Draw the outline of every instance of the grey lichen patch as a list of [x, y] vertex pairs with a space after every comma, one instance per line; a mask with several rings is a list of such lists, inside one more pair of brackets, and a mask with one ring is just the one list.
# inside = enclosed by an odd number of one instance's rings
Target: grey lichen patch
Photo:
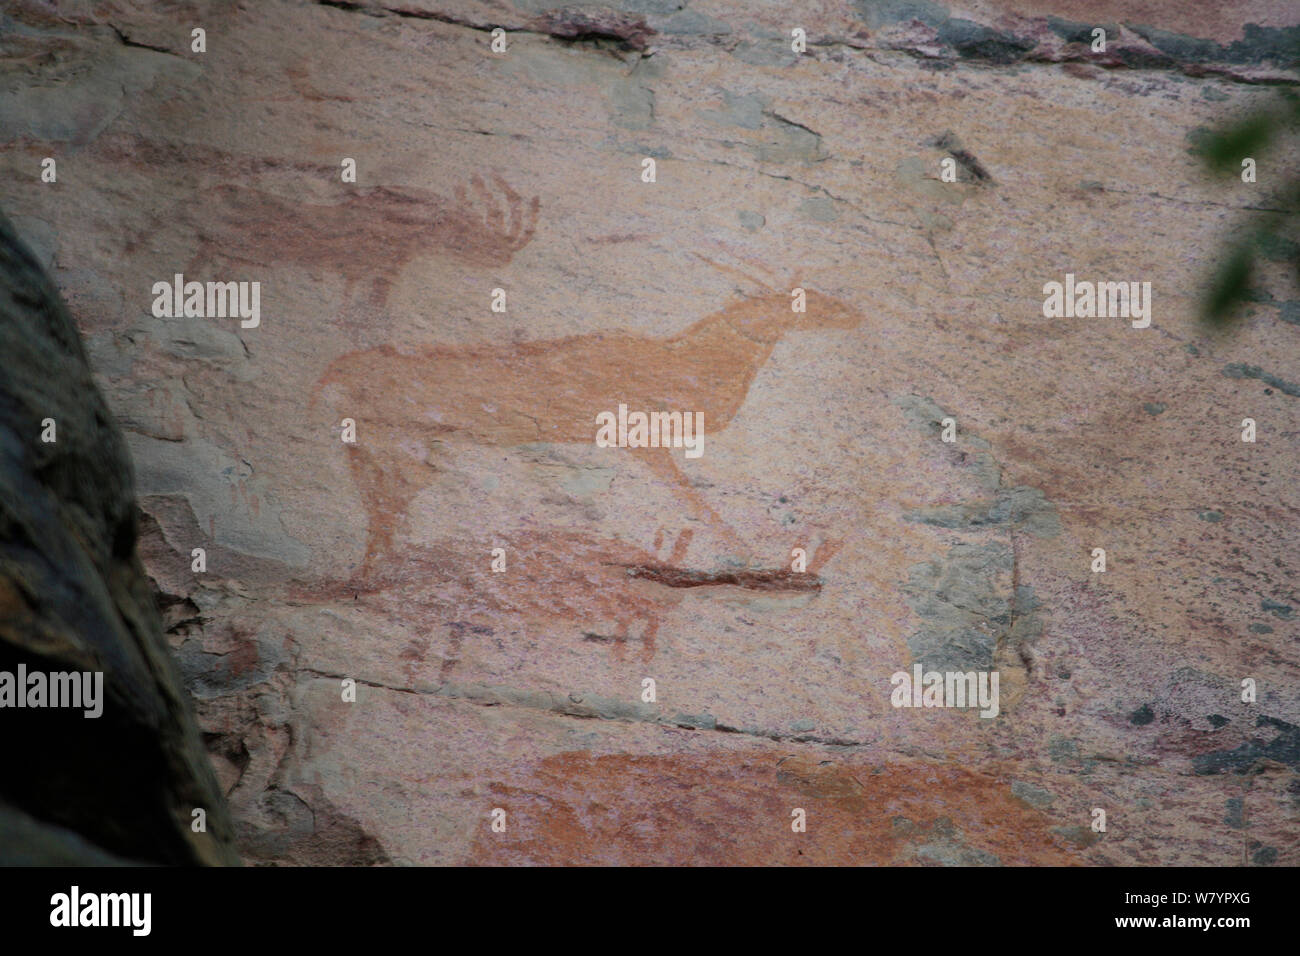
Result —
[[1261, 367], [1237, 363], [1226, 366], [1221, 373], [1230, 378], [1242, 379], [1249, 378], [1258, 380], [1277, 389], [1290, 396], [1300, 397], [1300, 385], [1286, 381], [1270, 373], [1263, 371]]
[[962, 182], [978, 184], [991, 184], [993, 180], [991, 175], [979, 160], [969, 150], [964, 147], [959, 137], [952, 130], [947, 130], [930, 140], [928, 144], [947, 153], [957, 163], [957, 179]]
[[[938, 440], [942, 431], [944, 418], [955, 416], [941, 408], [931, 398], [912, 394], [896, 395], [890, 400], [900, 411], [909, 425], [915, 430], [927, 433]], [[988, 452], [989, 444], [978, 436], [964, 435], [963, 440], [977, 450], [977, 470], [982, 486], [995, 489], [1000, 483], [1000, 470]]]
[[[961, 466], [969, 471], [981, 487], [993, 491], [1001, 486], [1001, 470], [993, 456], [988, 442], [976, 435], [964, 431], [960, 435], [960, 449], [955, 446], [943, 446], [962, 456]], [[904, 394], [892, 398], [892, 402], [900, 411], [910, 426], [939, 440], [943, 429], [943, 420], [950, 417], [956, 420], [955, 416], [938, 406], [932, 399], [912, 394]]]
[[1186, 151], [1195, 156], [1201, 156], [1213, 136], [1213, 131], [1207, 126], [1202, 125], [1191, 129], [1185, 134], [1185, 139], [1188, 144]]
[[784, 37], [778, 42], [763, 40], [738, 44], [732, 51], [732, 56], [737, 60], [750, 66], [765, 67], [787, 67], [797, 62], [804, 55], [792, 52], [789, 42]]
[[609, 92], [608, 103], [608, 113], [612, 124], [625, 129], [641, 130], [651, 127], [654, 122], [654, 110], [655, 100], [653, 90], [630, 80], [626, 80], [614, 84]]
[[1035, 41], [999, 31], [972, 21], [954, 17], [947, 20], [937, 27], [939, 41], [954, 49], [961, 58], [983, 61], [996, 64], [1010, 64], [1024, 58], [1027, 53], [1037, 45]]
[[[1287, 237], [1267, 232], [1262, 232], [1257, 236], [1256, 241], [1260, 254], [1264, 259], [1274, 262], [1291, 263], [1300, 259], [1300, 245]], [[1263, 301], [1273, 301], [1271, 296]]]
[[724, 108], [719, 110], [702, 110], [699, 115], [711, 124], [721, 126], [732, 126], [750, 130], [757, 130], [762, 126], [765, 108], [769, 100], [759, 94], [749, 94], [739, 95], [723, 90]]
[[631, 72], [610, 82], [606, 103], [606, 108], [612, 125], [623, 129], [642, 130], [651, 128], [655, 121], [655, 96], [652, 83], [663, 76], [663, 65], [653, 60], [640, 60]]
[[1024, 531], [1039, 537], [1052, 538], [1060, 534], [1061, 528], [1055, 506], [1045, 498], [1041, 490], [1025, 486], [999, 489], [993, 499], [960, 504], [914, 509], [905, 514], [906, 520], [956, 530], [971, 530], [986, 527], [997, 527]]
[[1049, 831], [1080, 849], [1084, 849], [1096, 843], [1100, 838], [1100, 834], [1094, 831], [1089, 827], [1080, 825], [1071, 827], [1051, 827]]
[[[627, 13], [642, 14], [648, 16], [671, 16], [686, 7], [686, 0], [613, 0], [600, 4]], [[519, 8], [540, 11], [552, 9], [557, 5], [553, 0], [513, 0], [513, 5]]]
[[1143, 25], [1129, 24], [1129, 28], [1171, 59], [1181, 63], [1222, 62], [1240, 64], [1271, 62], [1284, 65], [1293, 61], [1297, 47], [1300, 43], [1300, 26], [1276, 27], [1263, 27], [1253, 23], [1243, 25], [1243, 38], [1226, 45], [1214, 41]]
[[700, 111], [701, 118], [713, 125], [747, 131], [758, 135], [738, 138], [734, 144], [749, 150], [757, 161], [766, 163], [789, 164], [818, 162], [827, 158], [820, 134], [801, 123], [778, 114], [770, 108], [771, 98], [758, 93], [738, 94], [723, 90], [723, 108]]
[[1281, 304], [1279, 311], [1279, 319], [1284, 322], [1295, 325], [1300, 326], [1300, 300], [1290, 300]]
[[682, 713], [675, 715], [671, 722], [677, 726], [691, 729], [710, 730], [715, 730], [717, 726], [716, 718], [711, 714], [691, 715]]
[[732, 33], [732, 28], [724, 21], [693, 10], [682, 9], [661, 20], [651, 19], [652, 24], [661, 34], [693, 36], [725, 36]]
[[1272, 740], [1251, 740], [1235, 748], [1193, 756], [1193, 767], [1196, 774], [1205, 775], [1227, 773], [1246, 774], [1256, 771], [1261, 762], [1268, 761], [1282, 764], [1300, 773], [1300, 728], [1285, 721], [1261, 715], [1256, 722], [1257, 727], [1268, 727], [1278, 731]]
[[969, 190], [953, 189], [951, 185], [940, 182], [938, 164], [928, 162], [920, 156], [907, 156], [894, 167], [898, 184], [910, 193], [936, 205], [943, 204], [960, 206], [969, 195]]
[[861, 19], [873, 30], [912, 20], [917, 20], [931, 27], [938, 27], [950, 18], [949, 9], [929, 0], [855, 0], [853, 5]]
[[[643, 157], [651, 157], [657, 160], [664, 160], [671, 159], [675, 156], [669, 148], [660, 144], [655, 144], [640, 142], [631, 145], [630, 150], [624, 149]], [[623, 149], [622, 143], [618, 148]]]
[[1221, 512], [1210, 510], [1198, 512], [1198, 518], [1203, 521], [1214, 523], [1220, 522], [1223, 518], [1223, 514]]
[[[1283, 66], [1291, 64], [1300, 35], [1299, 26], [1263, 27], [1253, 23], [1243, 25], [1243, 38], [1228, 44], [1154, 27], [1126, 23], [1125, 27], [1147, 42], [1143, 44], [1120, 43], [1110, 49], [1125, 65], [1135, 68], [1188, 67], [1203, 63], [1254, 64], [1269, 62]], [[936, 39], [962, 60], [1006, 66], [1031, 59], [1038, 38], [952, 15], [946, 7], [923, 0], [856, 0], [854, 5], [859, 15], [873, 31], [918, 22], [934, 30]], [[1047, 28], [1067, 43], [1091, 44], [1095, 28], [1103, 28], [1112, 44], [1122, 36], [1118, 24], [1097, 22], [1087, 23], [1052, 16], [1046, 17]]]
[[1244, 800], [1240, 797], [1234, 797], [1226, 799], [1226, 813], [1223, 821], [1230, 827], [1237, 829], [1242, 829], [1245, 825], [1244, 808]]
[[1080, 759], [1078, 745], [1076, 740], [1058, 735], [1051, 738], [1048, 743], [1048, 755], [1054, 762], [1063, 763], [1075, 762]]
[[1007, 636], [1006, 647], [1018, 655], [1041, 636], [1043, 629], [1043, 620], [1039, 613], [1042, 607], [1031, 585], [1018, 585], [1015, 590], [1012, 612], [1012, 625]]
[[1146, 413], [1152, 416], [1157, 416], [1161, 414], [1165, 411], [1167, 406], [1163, 403], [1144, 403], [1143, 408]]
[[[1001, 487], [1001, 471], [986, 440], [968, 432], [960, 435], [959, 446], [947, 446], [988, 494], [970, 502], [913, 509], [903, 515], [907, 520], [957, 531], [993, 530], [1006, 532], [1005, 537], [980, 543], [961, 542], [952, 546], [944, 557], [909, 568], [909, 580], [903, 589], [915, 613], [923, 619], [923, 626], [907, 639], [914, 661], [936, 669], [987, 669], [1025, 657], [1025, 649], [1041, 635], [1043, 628], [1039, 602], [1031, 586], [1017, 585], [1012, 533], [1018, 531], [1049, 539], [1062, 532], [1056, 509], [1040, 490], [1025, 486]], [[926, 396], [904, 395], [892, 399], [912, 427], [939, 437], [944, 417], [952, 417]]]
[[[218, 545], [252, 556], [272, 559], [293, 567], [305, 567], [311, 556], [310, 548], [287, 533], [280, 522], [282, 513], [268, 479], [255, 475], [246, 461], [234, 459], [215, 443], [199, 437], [180, 442], [162, 440], [128, 432], [127, 439], [136, 468], [138, 495], [182, 495], [187, 499], [201, 528], [211, 529], [212, 539]], [[232, 508], [232, 486], [239, 504]]]
[[[968, 845], [964, 835], [948, 817], [941, 817], [934, 822], [927, 842], [916, 847], [916, 856], [922, 860], [946, 867], [987, 866], [1002, 866], [1001, 860], [990, 852]], [[902, 829], [895, 823], [895, 830]]]
[[800, 205], [799, 212], [802, 217], [808, 220], [818, 222], [830, 222], [838, 219], [838, 213], [835, 202], [828, 197], [814, 197], [806, 200]]
[[756, 148], [756, 156], [760, 162], [779, 164], [796, 164], [816, 162], [826, 158], [826, 154], [822, 147], [820, 136], [792, 126], [785, 126], [776, 130], [774, 138]]
[[1251, 857], [1252, 863], [1262, 866], [1267, 865], [1271, 865], [1277, 861], [1278, 855], [1278, 851], [1276, 847], [1259, 844], [1253, 844], [1254, 848]]
[[913, 610], [923, 621], [922, 627], [907, 639], [913, 661], [937, 670], [989, 670], [993, 668], [999, 638], [1008, 634], [1012, 624], [1014, 599], [1010, 585], [1013, 566], [1011, 547], [996, 541], [984, 544], [956, 544], [943, 560], [926, 562], [913, 566], [909, 571], [909, 580], [903, 589]]
[[753, 211], [741, 210], [736, 213], [741, 225], [748, 230], [753, 231], [763, 227], [766, 223], [766, 218], [762, 215]]
[[947, 867], [990, 866], [1003, 866], [1001, 860], [993, 854], [978, 848], [955, 844], [933, 842], [917, 847], [916, 854], [918, 858]]
[[1282, 620], [1291, 620], [1294, 615], [1294, 607], [1265, 598], [1261, 600], [1261, 608], [1264, 612], [1269, 613]]
[[612, 483], [615, 473], [612, 469], [598, 468], [570, 468], [565, 471], [561, 478], [561, 484], [565, 491], [577, 497], [586, 497], [607, 491]]
[[1100, 28], [1104, 30], [1107, 37], [1116, 37], [1119, 33], [1119, 26], [1113, 23], [1086, 23], [1071, 21], [1055, 16], [1047, 16], [1047, 24], [1050, 30], [1066, 42], [1092, 44], [1094, 29]]
[[941, 214], [920, 210], [917, 214], [917, 218], [923, 229], [932, 234], [949, 232], [956, 226], [955, 221], [949, 217]]
[[1044, 810], [1050, 809], [1055, 799], [1054, 795], [1046, 790], [1018, 780], [1013, 780], [1011, 786], [1012, 795], [1017, 799], [1037, 809]]

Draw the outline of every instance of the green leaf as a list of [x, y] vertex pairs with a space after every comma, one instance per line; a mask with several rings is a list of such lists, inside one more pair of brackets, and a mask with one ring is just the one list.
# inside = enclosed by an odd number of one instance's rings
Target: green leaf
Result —
[[1271, 141], [1278, 125], [1278, 116], [1272, 108], [1257, 111], [1234, 124], [1213, 132], [1203, 138], [1196, 148], [1215, 172], [1222, 172], [1240, 169], [1242, 158], [1256, 157], [1263, 152]]
[[1255, 244], [1249, 238], [1230, 247], [1227, 254], [1220, 262], [1209, 284], [1203, 304], [1204, 319], [1213, 324], [1222, 325], [1232, 318], [1237, 309], [1249, 298], [1254, 271]]

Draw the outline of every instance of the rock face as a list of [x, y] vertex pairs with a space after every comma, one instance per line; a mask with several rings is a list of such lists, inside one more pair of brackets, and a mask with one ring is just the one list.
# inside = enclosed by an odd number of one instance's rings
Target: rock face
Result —
[[[231, 823], [154, 605], [154, 595], [136, 554], [137, 514], [131, 466], [125, 443], [95, 385], [75, 325], [32, 253], [20, 243], [10, 223], [0, 216], [0, 405], [4, 410], [0, 444], [0, 524], [0, 680], [13, 683], [0, 691], [4, 772], [0, 782], [0, 864], [147, 862], [174, 864], [236, 862]], [[53, 709], [55, 678], [46, 675], [100, 673], [102, 684], [83, 683], [77, 707]], [[191, 827], [196, 807], [206, 814], [200, 833]], [[39, 681], [20, 680], [19, 675], [40, 675]]]
[[[1209, 180], [1192, 148], [1201, 132], [1295, 82], [1288, 59], [1300, 25], [1295, 5], [1259, 0], [1203, 11], [1165, 3], [821, 2], [802, 8], [737, 0], [629, 0], [611, 5], [463, 2], [118, 3], [53, 14], [34, 2], [8, 13], [0, 110], [0, 198], [66, 295], [136, 469], [142, 554], [246, 859], [266, 863], [483, 863], [1300, 864], [1300, 528], [1298, 295], [1283, 251], [1263, 264], [1252, 314], [1230, 335], [1198, 325], [1199, 290], [1224, 240], [1296, 165], [1294, 152], [1261, 157], [1259, 183]], [[703, 452], [598, 445], [597, 415], [627, 411], [703, 413]], [[1119, 316], [1045, 318], [1045, 283], [1150, 282], [1150, 326]], [[999, 675], [998, 711], [896, 706], [894, 674], [928, 670]], [[163, 305], [177, 273], [189, 282], [259, 282], [259, 320]]]

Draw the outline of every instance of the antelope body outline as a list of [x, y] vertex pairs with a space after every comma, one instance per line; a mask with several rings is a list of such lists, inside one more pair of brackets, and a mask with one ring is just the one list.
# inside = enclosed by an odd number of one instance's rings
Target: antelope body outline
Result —
[[[665, 339], [627, 332], [597, 332], [535, 342], [421, 347], [404, 351], [389, 345], [347, 353], [332, 362], [317, 381], [316, 394], [331, 393], [331, 409], [358, 422], [358, 442], [348, 445], [349, 464], [369, 520], [362, 581], [395, 557], [392, 540], [411, 501], [422, 490], [436, 445], [451, 441], [502, 447], [544, 442], [594, 444], [596, 413], [623, 404], [644, 410], [704, 412], [705, 429], [714, 434], [726, 428], [740, 409], [756, 376], [786, 333], [793, 330], [852, 329], [867, 321], [864, 315], [834, 297], [805, 289], [806, 312], [792, 312], [790, 294], [779, 291], [739, 300]], [[735, 542], [739, 540], [680, 473], [669, 448], [617, 449], [636, 457], [688, 502], [693, 510]]]

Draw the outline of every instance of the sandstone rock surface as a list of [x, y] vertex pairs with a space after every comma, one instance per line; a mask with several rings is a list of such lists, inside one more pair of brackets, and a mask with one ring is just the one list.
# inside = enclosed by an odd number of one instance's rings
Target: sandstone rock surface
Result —
[[[1284, 260], [1264, 263], [1259, 300], [1236, 331], [1216, 335], [1197, 324], [1199, 289], [1223, 241], [1297, 159], [1275, 154], [1257, 186], [1208, 179], [1190, 148], [1200, 132], [1295, 81], [1286, 53], [1300, 29], [1295, 5], [1258, 0], [1211, 9], [1161, 2], [813, 2], [626, 0], [605, 6], [435, 0], [117, 3], [12, 9], [0, 95], [0, 200], [64, 291], [136, 466], [144, 558], [248, 861], [271, 863], [754, 863], [1266, 865], [1300, 863], [1300, 523], [1297, 293]], [[593, 417], [619, 406], [705, 412], [705, 454], [596, 447]], [[891, 675], [917, 664], [1000, 673], [1000, 714], [891, 706]], [[1043, 284], [1078, 278], [1152, 283], [1150, 328], [1119, 318], [1043, 318]], [[155, 317], [152, 286], [179, 273], [196, 281], [260, 281], [260, 326], [225, 317]], [[789, 578], [793, 548], [808, 552], [807, 578]], [[42, 158], [57, 159], [57, 183], [40, 182]], [[809, 290], [806, 313], [790, 311], [795, 286]], [[191, 572], [192, 548], [206, 548], [207, 572]], [[808, 833], [791, 832], [793, 809], [807, 810]], [[941, 159], [957, 162], [957, 182], [940, 181]]]

